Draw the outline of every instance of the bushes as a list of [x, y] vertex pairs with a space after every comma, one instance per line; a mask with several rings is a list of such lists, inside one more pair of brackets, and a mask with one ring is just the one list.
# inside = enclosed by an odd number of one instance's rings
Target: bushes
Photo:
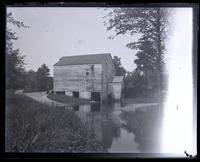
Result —
[[37, 102], [25, 96], [21, 95], [8, 95], [6, 101], [6, 113], [5, 148], [6, 152], [97, 152], [101, 150], [101, 144], [97, 142], [93, 136], [93, 132], [85, 125], [84, 125], [72, 110], [64, 109], [64, 108], [48, 106]]
[[151, 90], [138, 88], [127, 88], [125, 93], [127, 94], [125, 94], [127, 98], [144, 97], [154, 97], [156, 94], [155, 90]]
[[161, 141], [159, 140], [162, 132], [162, 111], [159, 110], [162, 109], [158, 106], [144, 106], [140, 108], [139, 108], [134, 111], [124, 111], [121, 115], [120, 113], [121, 118], [127, 123], [124, 126], [128, 131], [134, 133], [135, 137], [135, 141], [140, 144], [138, 148], [141, 152], [148, 153], [156, 153], [160, 152]]

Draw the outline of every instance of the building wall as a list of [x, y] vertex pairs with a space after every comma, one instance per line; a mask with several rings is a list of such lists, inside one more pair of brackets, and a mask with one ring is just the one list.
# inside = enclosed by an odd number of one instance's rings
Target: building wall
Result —
[[[72, 92], [75, 91], [79, 92], [79, 96], [85, 98], [90, 98], [91, 93], [88, 92], [102, 92], [102, 75], [103, 77], [102, 69], [102, 65], [100, 64], [89, 64], [87, 65], [74, 65], [58, 66], [54, 66], [54, 91], [65, 91], [66, 96], [67, 95], [72, 96]], [[88, 75], [86, 75], [86, 72], [88, 72]]]
[[108, 95], [112, 93], [111, 91], [110, 93], [109, 87], [109, 83], [112, 82], [115, 76], [115, 70], [114, 66], [112, 62], [112, 58], [108, 59], [110, 60], [105, 60], [105, 61], [102, 68], [103, 74], [104, 74], [102, 80], [103, 78], [103, 91], [102, 95], [104, 100], [107, 100], [108, 99]]
[[113, 98], [116, 100], [120, 100], [121, 99], [121, 95], [122, 85], [121, 83], [112, 83], [113, 87]]
[[69, 92], [65, 92], [65, 95], [69, 96], [73, 96], [73, 93], [68, 91]]
[[[91, 92], [100, 92], [101, 94], [101, 101], [106, 100], [108, 99], [108, 95], [113, 93], [113, 90], [110, 90], [109, 83], [112, 82], [112, 81], [115, 76], [115, 70], [114, 66], [112, 62], [112, 58], [110, 56], [110, 59], [106, 59], [104, 63], [102, 64], [93, 64], [75, 65], [55, 66], [54, 67], [54, 90], [55, 92], [60, 91], [65, 92], [65, 94], [69, 96], [73, 96], [73, 91], [75, 91], [79, 92], [79, 97], [84, 98], [90, 99], [91, 97]], [[85, 74], [88, 73], [88, 75]]]
[[79, 97], [82, 98], [90, 99], [91, 97], [91, 92], [80, 92], [79, 96], [80, 95]]
[[124, 83], [122, 82], [115, 82], [117, 83], [113, 82], [111, 83], [109, 83], [109, 94], [111, 94], [112, 99], [116, 100], [120, 100], [122, 96], [120, 95], [122, 95], [122, 91], [124, 87]]

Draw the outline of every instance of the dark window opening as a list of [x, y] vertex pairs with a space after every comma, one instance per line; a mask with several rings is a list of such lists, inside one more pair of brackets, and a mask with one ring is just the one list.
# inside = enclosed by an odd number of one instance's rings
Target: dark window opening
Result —
[[79, 98], [79, 92], [73, 92], [73, 97]]
[[86, 75], [89, 75], [89, 72], [86, 72]]
[[56, 94], [64, 94], [65, 96], [65, 91], [56, 91]]
[[93, 72], [94, 69], [94, 65], [90, 65], [92, 66], [90, 67]]
[[91, 92], [91, 100], [94, 101], [101, 101], [101, 99], [100, 92]]

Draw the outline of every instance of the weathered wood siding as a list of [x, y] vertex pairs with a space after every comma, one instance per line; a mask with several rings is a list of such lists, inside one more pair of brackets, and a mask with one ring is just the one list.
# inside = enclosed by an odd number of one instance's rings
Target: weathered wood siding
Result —
[[121, 99], [121, 95], [122, 87], [123, 86], [122, 83], [112, 83], [113, 89], [113, 98], [116, 100], [120, 100]]
[[102, 66], [103, 78], [101, 79], [103, 79], [102, 83], [103, 81], [102, 90], [102, 100], [104, 100], [108, 99], [108, 96], [110, 92], [109, 91], [109, 83], [112, 82], [112, 81], [115, 76], [115, 69], [112, 62], [112, 58], [108, 59], [110, 60], [105, 60], [104, 64]]
[[[72, 95], [71, 91], [76, 91], [80, 92], [80, 98], [81, 96], [81, 95], [85, 95], [89, 97], [90, 97], [90, 94], [86, 92], [94, 92], [92, 91], [101, 92], [102, 90], [102, 74], [103, 76], [102, 69], [102, 65], [100, 64], [95, 64], [91, 65], [87, 64], [89, 65], [74, 65], [58, 66], [54, 66], [54, 91], [65, 91], [65, 94], [68, 95]], [[86, 75], [86, 72], [88, 72], [88, 75]]]

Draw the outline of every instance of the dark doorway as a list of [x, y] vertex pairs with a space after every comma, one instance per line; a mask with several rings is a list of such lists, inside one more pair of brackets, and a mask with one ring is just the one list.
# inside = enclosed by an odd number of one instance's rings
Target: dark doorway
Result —
[[73, 97], [79, 98], [79, 92], [73, 92]]
[[94, 101], [101, 101], [100, 92], [91, 92], [91, 100]]

